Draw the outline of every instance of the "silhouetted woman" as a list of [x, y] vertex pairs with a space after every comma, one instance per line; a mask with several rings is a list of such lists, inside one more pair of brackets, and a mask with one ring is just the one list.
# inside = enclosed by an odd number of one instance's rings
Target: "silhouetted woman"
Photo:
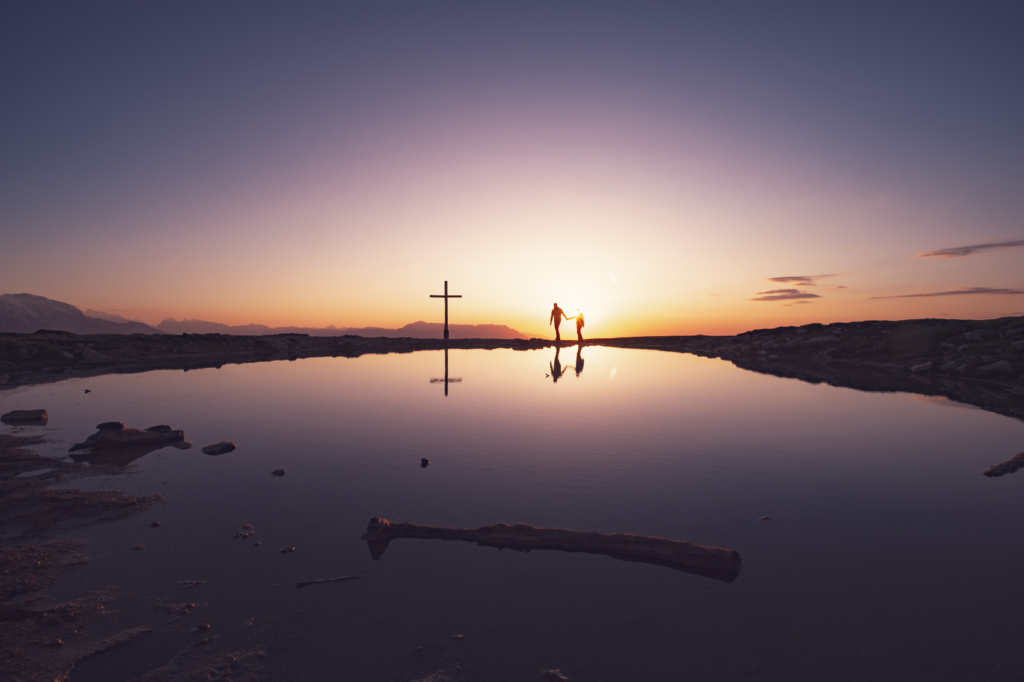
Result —
[[581, 330], [584, 325], [584, 317], [581, 311], [577, 311], [577, 313], [575, 317], [576, 321], [576, 326], [578, 337], [578, 342], [582, 344], [583, 340]]

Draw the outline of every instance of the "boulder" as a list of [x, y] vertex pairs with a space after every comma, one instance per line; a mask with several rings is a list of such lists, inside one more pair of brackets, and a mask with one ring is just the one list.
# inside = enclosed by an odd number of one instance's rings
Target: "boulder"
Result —
[[206, 446], [202, 448], [202, 453], [212, 456], [216, 456], [232, 452], [236, 449], [236, 445], [232, 442], [225, 441]]
[[1012, 372], [1013, 369], [1009, 362], [1005, 360], [1002, 360], [984, 365], [977, 368], [977, 373], [989, 373], [1008, 372]]
[[1024, 352], [1024, 340], [1016, 341], [1011, 344], [1012, 347], [1019, 352]]
[[86, 348], [82, 352], [83, 357], [85, 360], [97, 362], [104, 362], [109, 360], [108, 356], [95, 350]]
[[978, 343], [983, 341], [982, 337], [976, 332], [966, 332], [963, 337], [965, 341], [972, 343]]
[[933, 366], [933, 362], [927, 362], [916, 365], [910, 367], [910, 371], [916, 373], [922, 372], [930, 370]]
[[36, 410], [17, 410], [11, 411], [0, 416], [0, 422], [11, 425], [46, 425], [48, 421], [48, 412], [44, 409]]

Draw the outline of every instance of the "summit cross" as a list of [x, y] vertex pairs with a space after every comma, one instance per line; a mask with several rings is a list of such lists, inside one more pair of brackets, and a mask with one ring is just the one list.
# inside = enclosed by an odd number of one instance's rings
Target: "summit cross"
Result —
[[461, 295], [452, 295], [448, 294], [448, 282], [444, 281], [444, 295], [430, 295], [431, 298], [441, 298], [445, 299], [445, 313], [444, 336], [445, 341], [449, 339], [448, 318], [448, 298], [461, 298]]

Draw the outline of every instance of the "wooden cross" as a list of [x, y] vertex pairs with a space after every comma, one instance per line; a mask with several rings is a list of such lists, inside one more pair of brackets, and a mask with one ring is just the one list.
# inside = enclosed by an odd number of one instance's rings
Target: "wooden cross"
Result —
[[449, 339], [448, 318], [448, 298], [461, 298], [461, 295], [448, 295], [448, 282], [444, 281], [444, 295], [430, 295], [431, 298], [441, 298], [445, 299], [445, 314], [444, 337], [445, 341]]

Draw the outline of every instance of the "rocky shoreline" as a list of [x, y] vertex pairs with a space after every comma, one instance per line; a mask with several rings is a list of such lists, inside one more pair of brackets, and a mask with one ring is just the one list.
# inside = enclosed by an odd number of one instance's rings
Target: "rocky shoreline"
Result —
[[[867, 391], [904, 392], [941, 396], [1024, 420], [1024, 316], [979, 321], [935, 319], [824, 324], [756, 330], [733, 336], [677, 336], [586, 339], [584, 345], [682, 352], [727, 360], [746, 370]], [[455, 340], [345, 336], [323, 337], [289, 334], [267, 336], [193, 335], [77, 335], [67, 332], [40, 331], [33, 334], [0, 333], [0, 389], [113, 373], [131, 373], [162, 369], [190, 370], [253, 362], [282, 361], [316, 357], [347, 357], [446, 349], [492, 349], [533, 350], [554, 347], [555, 341], [543, 339], [522, 340], [464, 339]], [[561, 341], [560, 346], [574, 346], [577, 342]]]

